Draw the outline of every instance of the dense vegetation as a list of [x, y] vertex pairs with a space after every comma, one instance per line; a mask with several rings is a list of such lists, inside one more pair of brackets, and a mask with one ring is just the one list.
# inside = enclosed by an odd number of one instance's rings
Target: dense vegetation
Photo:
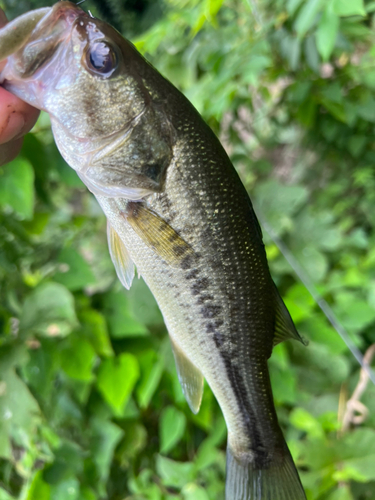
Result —
[[[166, 0], [157, 4], [154, 16], [143, 18], [152, 2], [143, 2], [144, 8], [134, 12], [135, 3], [107, 0], [100, 8], [105, 15], [115, 17], [119, 28], [134, 36], [127, 21], [134, 19], [139, 29], [133, 40], [154, 65], [189, 97], [221, 139], [239, 171], [265, 225], [264, 236], [272, 273], [301, 334], [310, 341], [308, 348], [289, 342], [278, 346], [269, 362], [278, 414], [310, 500], [375, 500], [375, 387], [364, 380], [347, 407], [359, 379], [359, 365], [284, 258], [274, 240], [283, 240], [321, 297], [327, 301], [353, 342], [363, 353], [375, 343], [375, 141], [375, 2], [359, 0]], [[162, 316], [144, 282], [136, 279], [130, 292], [121, 289], [107, 251], [106, 223], [96, 202], [57, 153], [45, 114], [25, 141], [21, 156], [0, 170], [0, 500], [178, 500], [215, 500], [223, 498], [226, 430], [219, 407], [207, 386], [199, 415], [192, 415], [181, 393]], [[13, 15], [46, 2], [2, 0], [0, 4]], [[99, 16], [100, 2], [88, 1], [83, 6]]]

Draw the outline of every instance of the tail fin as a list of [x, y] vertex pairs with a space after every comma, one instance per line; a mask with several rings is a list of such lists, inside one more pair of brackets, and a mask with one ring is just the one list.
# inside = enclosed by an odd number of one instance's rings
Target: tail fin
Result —
[[285, 454], [267, 468], [261, 469], [254, 469], [251, 463], [244, 464], [237, 460], [228, 446], [227, 454], [226, 489], [225, 500], [307, 500], [296, 469], [288, 449], [285, 450]]

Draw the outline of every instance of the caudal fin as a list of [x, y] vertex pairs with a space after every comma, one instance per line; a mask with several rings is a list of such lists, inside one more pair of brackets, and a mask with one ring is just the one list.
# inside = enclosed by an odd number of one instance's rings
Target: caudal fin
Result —
[[261, 469], [254, 469], [251, 464], [243, 464], [237, 460], [228, 446], [227, 451], [226, 486], [225, 500], [307, 500], [296, 469], [288, 449], [286, 449], [285, 454], [267, 468]]

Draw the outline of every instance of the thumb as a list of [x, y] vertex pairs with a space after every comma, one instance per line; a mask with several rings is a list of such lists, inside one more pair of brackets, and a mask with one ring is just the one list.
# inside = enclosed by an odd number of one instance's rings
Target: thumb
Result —
[[5, 14], [3, 10], [3, 9], [0, 8], [0, 28], [6, 24], [8, 22]]
[[[0, 7], [0, 29], [5, 25], [8, 23], [7, 18], [3, 10]], [[0, 62], [0, 71], [2, 70], [5, 65], [6, 61], [7, 60], [4, 60]]]

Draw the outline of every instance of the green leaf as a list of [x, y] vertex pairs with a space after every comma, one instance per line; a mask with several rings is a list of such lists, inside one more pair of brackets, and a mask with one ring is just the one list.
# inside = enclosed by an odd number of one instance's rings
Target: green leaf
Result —
[[33, 215], [34, 199], [34, 172], [30, 163], [26, 160], [21, 158], [17, 158], [3, 167], [0, 167], [0, 207], [10, 207], [19, 216], [24, 219], [32, 219]]
[[322, 0], [309, 0], [305, 2], [299, 13], [295, 22], [294, 27], [296, 31], [301, 39], [307, 32], [314, 23], [316, 18], [316, 16], [320, 9], [322, 4]]
[[[320, 70], [320, 65], [321, 61], [317, 49], [315, 39], [312, 35], [305, 38], [304, 50], [306, 61], [310, 68], [318, 74], [319, 74]], [[308, 123], [313, 121], [314, 116], [315, 118], [315, 102], [310, 98], [314, 107], [310, 112], [313, 116], [311, 119], [309, 116]]]
[[328, 321], [324, 318], [323, 314], [316, 315], [310, 313], [305, 316], [305, 320], [299, 327], [300, 331], [310, 340], [326, 345], [333, 355], [343, 353], [346, 349], [346, 345], [334, 328], [329, 325]]
[[[11, 441], [10, 430], [7, 422], [0, 422], [0, 457], [10, 460], [12, 459], [12, 452]], [[0, 392], [4, 390], [4, 381], [0, 380]], [[0, 409], [2, 406], [2, 398], [0, 395]]]
[[374, 469], [375, 457], [375, 453], [373, 453], [366, 456], [355, 458], [347, 460], [342, 463], [342, 468], [333, 475], [333, 478], [338, 481], [344, 481], [353, 480], [359, 482], [365, 482], [375, 480], [375, 473]]
[[313, 417], [310, 413], [305, 410], [301, 408], [296, 408], [291, 412], [290, 417], [290, 421], [293, 426], [306, 432], [309, 436], [317, 438], [322, 437], [324, 434], [322, 427], [318, 420]]
[[[54, 450], [54, 461], [49, 466], [44, 469], [43, 480], [51, 485], [61, 486], [63, 490], [65, 488], [61, 485], [65, 482], [65, 478], [71, 480], [73, 475], [82, 473], [83, 467], [83, 450], [78, 444], [66, 439], [61, 441], [61, 444], [58, 449]], [[72, 424], [72, 419], [69, 420]]]
[[86, 261], [77, 251], [72, 248], [65, 248], [59, 253], [58, 260], [59, 265], [58, 267], [59, 271], [54, 276], [54, 280], [63, 285], [70, 290], [73, 291], [83, 288], [90, 284], [95, 283], [95, 277], [89, 265]]
[[42, 234], [50, 218], [50, 214], [48, 213], [43, 213], [37, 212], [36, 214], [35, 212], [33, 219], [30, 221], [25, 221], [23, 222], [23, 226], [27, 231], [29, 234], [38, 235]]
[[321, 56], [324, 61], [328, 61], [331, 55], [334, 48], [338, 32], [340, 21], [338, 15], [333, 12], [330, 8], [326, 8], [321, 17], [316, 34], [316, 40], [317, 48]]
[[98, 500], [98, 498], [97, 496], [91, 488], [83, 487], [80, 491], [80, 495], [79, 499], [82, 500]]
[[136, 457], [148, 444], [148, 434], [144, 426], [138, 423], [134, 422], [127, 422], [125, 429], [125, 435], [121, 442], [118, 450], [116, 454], [117, 459], [119, 460], [122, 467], [127, 467], [129, 464], [129, 459]]
[[293, 370], [289, 366], [287, 371], [283, 370], [275, 370], [270, 367], [270, 371], [272, 390], [275, 401], [280, 404], [281, 403], [292, 404], [296, 403], [297, 399], [297, 378]]
[[305, 0], [288, 0], [287, 5], [286, 7], [289, 14], [292, 15], [294, 14], [299, 7], [303, 2]]
[[186, 424], [186, 418], [183, 413], [172, 406], [168, 406], [162, 411], [159, 423], [160, 447], [160, 453], [166, 454], [179, 442], [183, 435], [185, 430]]
[[348, 149], [352, 155], [353, 157], [358, 158], [363, 152], [367, 144], [368, 140], [366, 136], [362, 135], [352, 135], [349, 140], [348, 143]]
[[363, 0], [333, 0], [333, 11], [336, 15], [341, 16], [347, 16], [358, 15], [365, 16], [366, 12]]
[[135, 318], [133, 313], [131, 312], [129, 304], [128, 294], [121, 290], [120, 292], [112, 292], [105, 295], [104, 305], [105, 315], [108, 322], [109, 330], [112, 338], [134, 337], [143, 336], [148, 334], [148, 330], [146, 326]]
[[211, 467], [213, 463], [217, 462], [218, 456], [218, 449], [214, 444], [212, 438], [207, 438], [202, 442], [197, 451], [195, 462], [195, 467], [196, 465], [197, 470], [202, 470], [208, 467]]
[[80, 500], [79, 497], [80, 491], [78, 479], [74, 477], [72, 477], [62, 481], [55, 486], [51, 487], [51, 498], [54, 500]]
[[296, 254], [298, 261], [304, 270], [304, 271], [308, 273], [310, 277], [314, 282], [318, 282], [322, 280], [325, 276], [327, 272], [328, 268], [328, 261], [324, 254], [315, 248], [311, 246], [304, 248], [302, 252]]
[[366, 302], [359, 299], [356, 299], [354, 295], [350, 298], [348, 295], [348, 300], [343, 300], [339, 305], [338, 310], [340, 319], [343, 324], [346, 328], [355, 332], [359, 332], [374, 321], [375, 321], [375, 310]]
[[361, 100], [357, 105], [357, 111], [358, 115], [362, 117], [365, 120], [374, 123], [375, 121], [375, 97], [369, 92], [363, 92], [363, 96]]
[[50, 485], [43, 481], [42, 471], [38, 471], [35, 475], [33, 479], [29, 488], [26, 500], [36, 500], [34, 499], [43, 500], [50, 500]]
[[145, 325], [164, 325], [164, 321], [158, 306], [154, 297], [150, 290], [142, 278], [137, 280], [135, 279], [130, 290], [126, 295], [128, 300], [130, 312], [136, 320]]
[[114, 355], [108, 331], [106, 320], [103, 314], [92, 308], [83, 310], [79, 314], [79, 319], [82, 325], [83, 332], [94, 348], [97, 353], [102, 356], [107, 357]]
[[187, 483], [182, 490], [183, 499], [186, 500], [210, 500], [207, 492], [203, 488], [199, 486], [194, 483]]
[[158, 473], [161, 478], [164, 485], [178, 488], [183, 486], [187, 483], [193, 480], [194, 474], [194, 464], [190, 462], [177, 462], [164, 457], [158, 454], [156, 461], [156, 468]]
[[328, 496], [327, 500], [354, 500], [353, 496], [351, 492], [351, 488], [349, 485], [345, 484], [341, 484], [338, 489]]
[[297, 38], [291, 38], [289, 41], [287, 52], [287, 57], [291, 70], [295, 71], [298, 68], [300, 60], [301, 50], [301, 41]]
[[53, 282], [43, 284], [31, 292], [24, 302], [20, 322], [20, 330], [28, 334], [35, 333], [50, 337], [63, 336], [68, 335], [77, 324], [77, 321], [74, 306], [74, 299], [70, 292], [63, 286]]
[[5, 371], [2, 369], [0, 372], [0, 426], [2, 434], [2, 456], [5, 458], [9, 457], [9, 440], [13, 437], [13, 433], [20, 429], [27, 434], [35, 432], [41, 420], [41, 413], [38, 405], [36, 401], [25, 384], [12, 369]]
[[90, 427], [92, 431], [91, 452], [97, 467], [101, 483], [100, 486], [100, 495], [105, 498], [106, 495], [106, 486], [115, 449], [120, 440], [124, 434], [124, 432], [121, 428], [109, 421], [100, 419], [94, 417], [90, 423]]
[[274, 180], [270, 180], [259, 184], [256, 191], [256, 196], [257, 204], [270, 225], [280, 234], [287, 228], [291, 228], [291, 221], [290, 216], [297, 212], [307, 199], [308, 195], [308, 191], [305, 187], [297, 185], [284, 185]]
[[164, 368], [164, 359], [161, 353], [156, 353], [152, 349], [147, 351], [143, 352], [139, 359], [141, 371], [141, 379], [137, 387], [136, 392], [138, 403], [141, 408], [147, 408], [153, 395], [158, 387]]
[[[0, 500], [15, 500], [15, 497], [11, 496], [8, 492], [1, 487], [0, 488]], [[42, 497], [41, 496], [41, 500], [50, 500], [48, 499], [50, 498], [46, 499]], [[26, 500], [31, 500], [28, 496]]]
[[92, 371], [96, 357], [96, 354], [91, 344], [83, 338], [77, 335], [71, 335], [66, 341], [65, 345], [60, 354], [61, 367], [68, 375], [74, 379], [89, 382], [93, 378]]
[[114, 411], [116, 415], [121, 415], [124, 409], [125, 405], [131, 394], [136, 382], [139, 377], [139, 368], [137, 360], [132, 354], [124, 353], [115, 358], [109, 358], [103, 361], [99, 369], [97, 380], [97, 386], [103, 397]]

